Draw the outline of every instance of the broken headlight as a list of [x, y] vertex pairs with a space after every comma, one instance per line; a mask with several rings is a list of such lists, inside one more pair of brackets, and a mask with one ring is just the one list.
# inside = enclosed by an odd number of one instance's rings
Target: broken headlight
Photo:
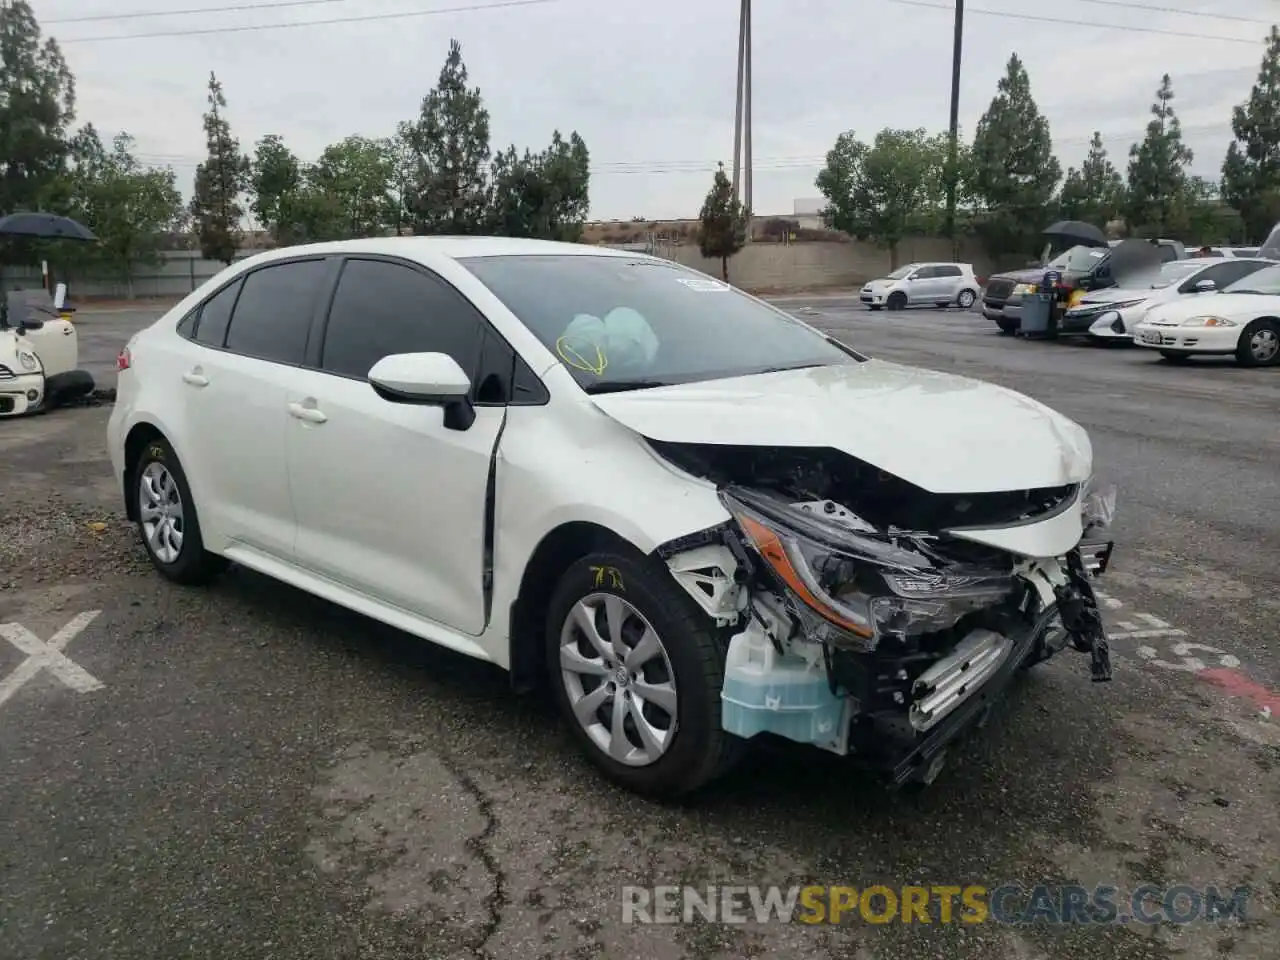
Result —
[[1092, 475], [1082, 486], [1081, 499], [1082, 523], [1085, 531], [1105, 529], [1110, 527], [1114, 519], [1117, 491], [1114, 485], [1100, 482]]
[[862, 534], [815, 514], [794, 509], [785, 501], [754, 491], [735, 489], [720, 496], [750, 544], [795, 601], [807, 633], [816, 640], [865, 651], [875, 650], [883, 638], [901, 640], [949, 628], [970, 611], [994, 605], [1018, 589], [1011, 571], [940, 569], [923, 553], [880, 536]]

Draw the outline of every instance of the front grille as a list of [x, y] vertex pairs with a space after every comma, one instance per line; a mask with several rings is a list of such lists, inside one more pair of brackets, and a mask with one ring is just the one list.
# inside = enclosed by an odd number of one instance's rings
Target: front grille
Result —
[[17, 379], [12, 370], [5, 365], [0, 364], [0, 381]]
[[1008, 299], [1016, 284], [1013, 280], [994, 278], [989, 280], [984, 293], [984, 298], [990, 301], [1000, 302]]

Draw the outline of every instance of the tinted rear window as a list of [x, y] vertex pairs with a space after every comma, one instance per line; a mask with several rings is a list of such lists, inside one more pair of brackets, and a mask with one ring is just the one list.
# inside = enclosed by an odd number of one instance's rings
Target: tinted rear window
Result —
[[226, 348], [245, 355], [281, 363], [300, 364], [305, 360], [307, 340], [314, 313], [315, 304], [327, 267], [325, 260], [318, 259], [272, 265], [254, 271], [247, 276], [235, 308], [226, 342]]

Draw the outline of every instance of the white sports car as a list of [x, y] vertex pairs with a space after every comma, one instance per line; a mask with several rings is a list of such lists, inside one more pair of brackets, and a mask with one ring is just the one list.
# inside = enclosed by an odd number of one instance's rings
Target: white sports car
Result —
[[1060, 326], [1060, 335], [1086, 335], [1097, 341], [1132, 341], [1135, 327], [1151, 309], [1183, 298], [1215, 293], [1275, 262], [1260, 258], [1215, 257], [1177, 260], [1165, 264], [1145, 282], [1128, 284], [1092, 292], [1065, 313]]

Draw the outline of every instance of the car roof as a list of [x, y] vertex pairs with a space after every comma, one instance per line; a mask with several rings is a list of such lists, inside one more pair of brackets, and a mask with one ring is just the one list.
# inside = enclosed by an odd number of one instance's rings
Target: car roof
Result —
[[660, 260], [649, 255], [600, 246], [535, 239], [488, 236], [411, 236], [350, 239], [282, 247], [256, 254], [250, 258], [255, 265], [279, 259], [311, 254], [371, 254], [402, 257], [427, 263], [436, 258], [458, 259], [468, 257], [543, 255], [599, 256], [632, 259], [640, 258]]

